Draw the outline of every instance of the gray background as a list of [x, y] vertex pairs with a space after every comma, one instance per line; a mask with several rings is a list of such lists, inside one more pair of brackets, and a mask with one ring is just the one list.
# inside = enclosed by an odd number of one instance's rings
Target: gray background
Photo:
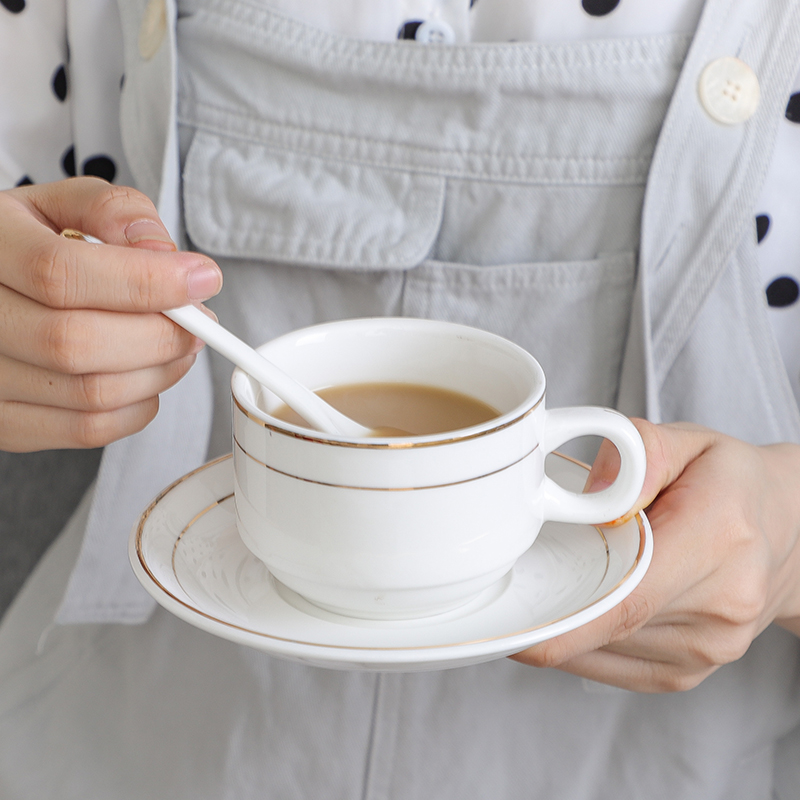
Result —
[[96, 474], [102, 449], [90, 450], [62, 450], [20, 454], [0, 452], [0, 618], [2, 616], [33, 567], [62, 528]]

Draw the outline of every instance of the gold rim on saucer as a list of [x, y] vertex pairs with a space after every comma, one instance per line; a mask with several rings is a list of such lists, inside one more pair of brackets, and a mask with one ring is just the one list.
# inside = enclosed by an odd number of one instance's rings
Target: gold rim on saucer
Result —
[[[135, 551], [139, 564], [156, 587], [172, 600], [195, 614], [231, 629], [262, 638], [303, 646], [345, 651], [394, 652], [448, 649], [509, 639], [536, 631], [578, 614], [603, 600], [625, 583], [641, 562], [645, 551], [646, 533], [641, 514], [635, 515], [639, 533], [639, 548], [628, 571], [610, 590], [581, 607], [560, 616], [530, 627], [493, 637], [440, 644], [405, 646], [375, 647], [330, 644], [283, 637], [233, 623], [210, 614], [179, 598], [161, 583], [149, 566], [143, 552], [142, 539], [146, 522], [159, 503], [174, 489], [192, 477], [231, 458], [229, 453], [196, 469], [174, 482], [159, 494], [141, 516], [135, 534]], [[227, 493], [196, 514], [181, 530], [173, 545], [171, 568], [176, 581], [182, 586], [175, 570], [175, 555], [180, 542], [198, 521], [233, 497], [233, 493]], [[602, 530], [598, 526], [593, 526], [601, 539], [606, 551], [606, 567], [600, 585], [608, 573], [610, 558], [609, 544]], [[556, 454], [564, 459], [589, 470], [587, 465], [570, 457]]]

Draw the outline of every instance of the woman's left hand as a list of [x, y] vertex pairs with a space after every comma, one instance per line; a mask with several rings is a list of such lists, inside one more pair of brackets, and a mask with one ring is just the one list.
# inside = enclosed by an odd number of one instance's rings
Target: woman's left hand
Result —
[[[757, 447], [689, 423], [657, 425], [635, 419], [649, 457], [644, 487], [632, 514], [645, 509], [654, 531], [653, 563], [639, 586], [622, 603], [592, 623], [518, 653], [513, 659], [537, 667], [555, 667], [597, 681], [642, 692], [680, 691], [694, 687], [723, 664], [737, 660], [746, 652], [753, 639], [774, 620], [800, 637], [800, 446], [788, 444]], [[597, 490], [612, 481], [619, 463], [615, 448], [605, 441], [587, 481], [587, 491]]]

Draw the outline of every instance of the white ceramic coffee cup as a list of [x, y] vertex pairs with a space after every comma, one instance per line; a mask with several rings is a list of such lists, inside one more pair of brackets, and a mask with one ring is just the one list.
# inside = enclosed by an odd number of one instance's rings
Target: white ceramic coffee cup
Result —
[[[591, 407], [545, 410], [545, 376], [538, 362], [522, 348], [496, 335], [456, 324], [408, 318], [342, 320], [293, 332], [259, 347], [262, 354], [315, 391], [333, 385], [384, 382], [406, 382], [454, 390], [476, 398], [499, 410], [500, 416], [483, 424], [453, 432], [402, 439], [346, 439], [297, 427], [270, 416], [282, 403], [237, 368], [232, 379], [236, 515], [241, 538], [278, 581], [317, 606], [343, 615], [374, 619], [409, 619], [442, 613], [464, 604], [502, 578], [534, 541], [544, 520], [599, 524], [626, 514], [637, 498], [644, 480], [646, 452], [633, 423], [613, 410]], [[560, 488], [544, 474], [544, 456], [570, 439], [595, 434], [612, 440], [622, 455], [618, 480], [598, 494], [578, 495]]]

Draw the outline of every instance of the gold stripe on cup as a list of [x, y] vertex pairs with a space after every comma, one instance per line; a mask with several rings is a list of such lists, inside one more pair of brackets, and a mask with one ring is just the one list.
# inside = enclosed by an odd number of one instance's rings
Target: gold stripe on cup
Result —
[[406, 487], [371, 487], [337, 484], [297, 476], [268, 465], [247, 452], [234, 435], [233, 441], [242, 453], [257, 464], [271, 471], [289, 478], [313, 484], [337, 488], [370, 491], [381, 491], [394, 492], [417, 491], [427, 489], [436, 489], [468, 483], [500, 473], [520, 463], [538, 449], [538, 442], [529, 452], [510, 464], [491, 472], [474, 477], [442, 484]]

